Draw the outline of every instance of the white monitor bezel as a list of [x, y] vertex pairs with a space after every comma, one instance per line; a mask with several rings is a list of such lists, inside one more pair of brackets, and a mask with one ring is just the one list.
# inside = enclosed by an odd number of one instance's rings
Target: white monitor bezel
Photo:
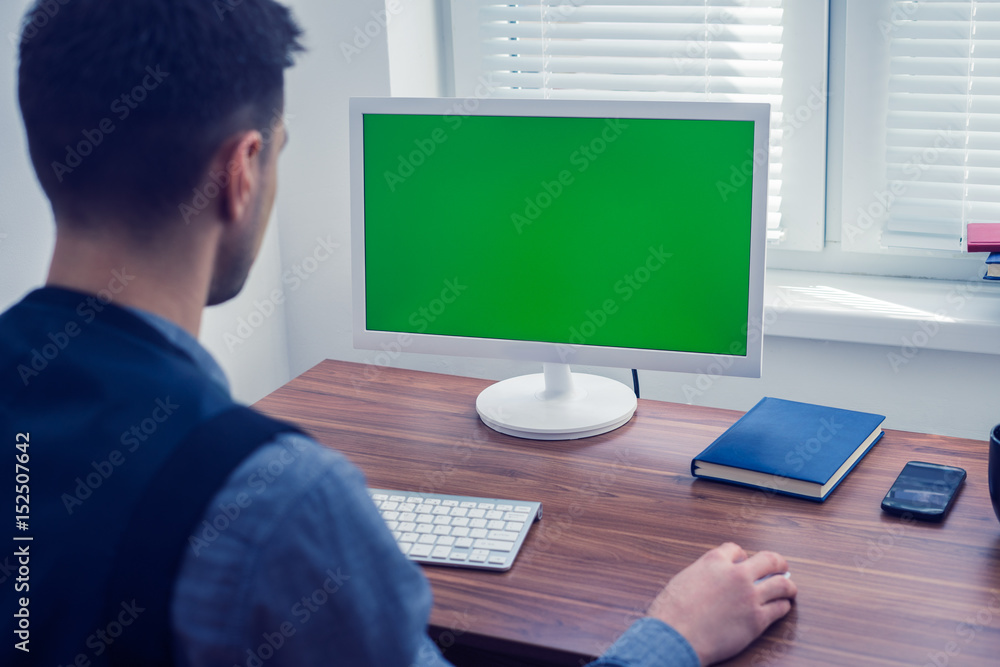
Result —
[[[718, 374], [755, 378], [761, 376], [762, 336], [757, 328], [762, 320], [765, 261], [770, 104], [759, 103], [547, 100], [525, 99], [381, 98], [351, 98], [349, 111], [353, 330], [354, 348], [445, 355], [696, 373], [711, 371]], [[368, 330], [366, 324], [364, 226], [364, 178], [363, 121], [365, 114], [417, 114], [451, 116], [518, 116], [719, 120], [754, 121], [754, 144], [752, 166], [751, 242], [750, 247], [747, 352], [745, 356], [541, 342]], [[712, 263], [711, 242], [706, 242], [706, 262]]]

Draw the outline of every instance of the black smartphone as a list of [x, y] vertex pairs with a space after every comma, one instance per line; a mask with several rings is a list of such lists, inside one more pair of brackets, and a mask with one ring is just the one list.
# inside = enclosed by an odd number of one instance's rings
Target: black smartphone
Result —
[[881, 504], [882, 510], [895, 515], [911, 515], [915, 518], [928, 521], [941, 521], [952, 505], [959, 489], [966, 477], [966, 471], [961, 468], [917, 461], [911, 461], [906, 464], [889, 490]]

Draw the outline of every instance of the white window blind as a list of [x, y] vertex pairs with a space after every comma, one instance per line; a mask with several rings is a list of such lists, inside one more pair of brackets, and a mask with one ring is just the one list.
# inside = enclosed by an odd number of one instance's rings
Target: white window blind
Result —
[[1000, 222], [1000, 1], [955, 0], [929, 2], [894, 2], [892, 22], [884, 26], [889, 38], [889, 76], [887, 88], [886, 149], [887, 189], [891, 196], [882, 241], [884, 246], [962, 251], [965, 228], [969, 222]]
[[782, 0], [651, 0], [539, 1], [519, 3], [479, 0], [478, 22], [482, 77], [490, 83], [494, 95], [554, 98], [766, 102], [771, 104], [768, 216], [768, 241], [779, 242], [784, 234], [781, 219], [783, 113], [782, 109]]

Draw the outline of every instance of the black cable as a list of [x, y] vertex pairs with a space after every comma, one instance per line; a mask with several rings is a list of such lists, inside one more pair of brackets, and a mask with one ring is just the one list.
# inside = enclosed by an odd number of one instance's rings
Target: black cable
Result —
[[637, 399], [640, 398], [639, 380], [638, 379], [637, 369], [632, 369], [632, 375], [634, 391]]

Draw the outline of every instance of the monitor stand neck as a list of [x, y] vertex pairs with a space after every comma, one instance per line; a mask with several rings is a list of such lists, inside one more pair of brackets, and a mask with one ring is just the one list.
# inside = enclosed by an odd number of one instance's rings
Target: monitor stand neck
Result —
[[541, 374], [525, 375], [498, 382], [484, 390], [477, 399], [477, 411], [485, 424], [502, 433], [522, 438], [542, 440], [562, 440], [589, 437], [613, 430], [627, 423], [636, 410], [637, 402], [632, 389], [621, 383], [605, 377], [571, 372], [567, 364], [545, 363]]
[[574, 386], [574, 376], [571, 372], [568, 364], [556, 363], [543, 363], [544, 389], [541, 396], [541, 400], [570, 400], [581, 398], [580, 393]]

